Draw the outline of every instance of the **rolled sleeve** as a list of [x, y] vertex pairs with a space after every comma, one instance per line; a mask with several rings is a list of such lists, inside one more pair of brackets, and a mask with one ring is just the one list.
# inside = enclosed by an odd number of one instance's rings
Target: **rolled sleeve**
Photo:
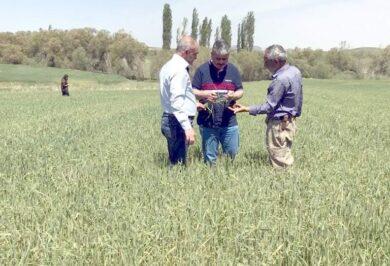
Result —
[[285, 91], [285, 87], [281, 81], [276, 79], [272, 81], [272, 82], [268, 88], [267, 100], [264, 104], [258, 105], [253, 105], [249, 107], [249, 114], [254, 115], [271, 113], [278, 105], [283, 96]]

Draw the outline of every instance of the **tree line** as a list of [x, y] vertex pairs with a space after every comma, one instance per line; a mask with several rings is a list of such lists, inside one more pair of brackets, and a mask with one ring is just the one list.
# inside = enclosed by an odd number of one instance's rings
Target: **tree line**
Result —
[[[167, 49], [151, 48], [140, 42], [124, 31], [113, 33], [103, 30], [89, 28], [66, 30], [59, 30], [50, 28], [46, 30], [32, 31], [22, 31], [14, 33], [6, 32], [0, 33], [0, 63], [13, 64], [23, 64], [75, 69], [107, 73], [115, 73], [131, 79], [157, 79], [160, 68], [174, 53], [174, 49]], [[384, 48], [369, 48], [347, 49], [346, 43], [341, 43], [339, 47], [326, 51], [307, 48], [296, 48], [287, 50], [290, 63], [295, 65], [302, 71], [304, 78], [316, 78], [325, 79], [329, 78], [352, 79], [390, 77], [390, 45]], [[270, 75], [263, 65], [263, 53], [262, 49], [249, 46], [248, 37], [244, 37], [246, 45], [232, 47], [230, 61], [236, 65], [242, 74], [243, 80], [248, 81], [269, 79]], [[210, 48], [206, 44], [200, 47], [200, 52], [193, 69], [210, 58]], [[213, 38], [224, 38], [221, 36], [230, 36], [226, 21], [219, 29]], [[203, 33], [192, 30], [193, 27], [199, 29], [195, 22], [191, 23], [191, 35], [201, 37]], [[227, 15], [220, 20], [228, 21]], [[240, 29], [244, 28], [240, 25]]]
[[[184, 17], [181, 25], [177, 28], [176, 35], [176, 41], [178, 41], [182, 35], [191, 35], [194, 39], [198, 41], [201, 47], [210, 47], [212, 39], [211, 40], [212, 32], [212, 19], [207, 17], [203, 19], [201, 24], [199, 25], [200, 20], [198, 11], [194, 7], [192, 14], [191, 29], [191, 33], [187, 32], [188, 18]], [[238, 26], [237, 43], [236, 47], [237, 51], [244, 50], [252, 51], [254, 46], [254, 29], [255, 21], [254, 12], [251, 10]], [[162, 38], [163, 44], [162, 48], [167, 50], [171, 49], [172, 31], [172, 12], [169, 4], [165, 4], [163, 8], [163, 33]], [[220, 24], [216, 26], [214, 40], [223, 39], [230, 48], [232, 45], [232, 30], [231, 21], [226, 14], [224, 15], [221, 20]]]
[[0, 63], [36, 65], [64, 68], [68, 68], [109, 73], [116, 73], [124, 76], [130, 79], [144, 79], [143, 70], [145, 59], [148, 53], [148, 47], [135, 39], [129, 34], [123, 31], [119, 31], [113, 34], [104, 30], [98, 30], [91, 28], [87, 28], [67, 30], [54, 30], [50, 27], [46, 30], [41, 29], [38, 31], [22, 31], [14, 33], [6, 32], [0, 33]]

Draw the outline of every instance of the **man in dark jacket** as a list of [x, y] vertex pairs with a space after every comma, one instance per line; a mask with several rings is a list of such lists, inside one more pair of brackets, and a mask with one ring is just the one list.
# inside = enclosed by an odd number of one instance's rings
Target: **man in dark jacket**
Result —
[[61, 91], [63, 96], [69, 96], [69, 91], [68, 76], [66, 73], [61, 80]]

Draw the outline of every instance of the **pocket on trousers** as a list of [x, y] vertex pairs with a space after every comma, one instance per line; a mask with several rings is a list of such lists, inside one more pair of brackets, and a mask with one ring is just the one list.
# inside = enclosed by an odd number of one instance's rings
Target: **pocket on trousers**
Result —
[[277, 123], [272, 125], [272, 132], [275, 139], [278, 144], [278, 145], [283, 146], [286, 141], [286, 137], [287, 133], [285, 129], [284, 131], [282, 128], [282, 124], [281, 123]]
[[283, 130], [285, 133], [286, 139], [291, 142], [292, 142], [295, 134], [295, 123], [293, 122], [288, 121], [288, 122], [285, 129]]
[[161, 123], [161, 133], [167, 138], [172, 138], [172, 132], [171, 128], [169, 124], [169, 120], [168, 117], [163, 117]]

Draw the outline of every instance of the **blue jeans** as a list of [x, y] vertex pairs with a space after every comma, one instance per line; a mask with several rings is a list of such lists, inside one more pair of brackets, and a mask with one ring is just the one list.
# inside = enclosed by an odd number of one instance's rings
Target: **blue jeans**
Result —
[[239, 145], [239, 129], [237, 125], [236, 126], [211, 128], [205, 127], [200, 127], [200, 133], [202, 137], [202, 148], [204, 160], [206, 163], [215, 164], [217, 159], [219, 143], [221, 143], [223, 153], [234, 159], [238, 151]]
[[[186, 143], [185, 133], [180, 124], [174, 115], [164, 113], [162, 117], [161, 124], [161, 131], [167, 140], [168, 151], [170, 164], [174, 165], [179, 163], [186, 164], [186, 159], [188, 147]], [[192, 119], [190, 119], [190, 120], [192, 124]]]

